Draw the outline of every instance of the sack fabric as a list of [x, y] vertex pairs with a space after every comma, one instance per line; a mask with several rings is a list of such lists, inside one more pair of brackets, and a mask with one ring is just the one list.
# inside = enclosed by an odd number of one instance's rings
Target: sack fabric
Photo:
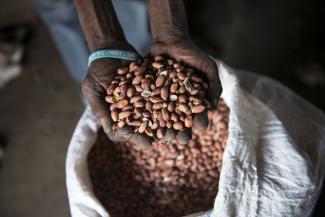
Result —
[[[320, 192], [324, 176], [325, 160], [325, 115], [318, 109], [298, 96], [287, 88], [272, 79], [247, 72], [232, 69], [223, 63], [217, 61], [223, 92], [222, 97], [230, 108], [229, 125], [229, 135], [224, 153], [219, 185], [219, 189], [212, 210], [190, 216], [241, 217], [310, 217]], [[66, 160], [66, 180], [70, 206], [72, 217], [109, 217], [109, 211], [104, 208], [93, 193], [87, 165], [87, 155], [97, 138], [97, 133], [99, 125], [88, 107], [78, 123], [71, 139]]]

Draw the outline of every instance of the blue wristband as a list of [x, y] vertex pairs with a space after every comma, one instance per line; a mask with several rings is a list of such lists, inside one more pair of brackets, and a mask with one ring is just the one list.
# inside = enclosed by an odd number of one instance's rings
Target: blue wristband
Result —
[[94, 60], [102, 58], [111, 58], [116, 59], [131, 60], [133, 61], [137, 59], [138, 55], [136, 53], [128, 51], [121, 50], [117, 50], [103, 49], [104, 50], [99, 50], [92, 53], [89, 57], [88, 62], [88, 66], [90, 66], [90, 65]]

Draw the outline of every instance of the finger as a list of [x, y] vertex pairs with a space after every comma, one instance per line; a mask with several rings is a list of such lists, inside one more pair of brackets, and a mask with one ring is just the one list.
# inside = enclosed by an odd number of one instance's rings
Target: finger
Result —
[[222, 91], [222, 87], [219, 79], [217, 80], [209, 81], [209, 84], [206, 96], [208, 101], [209, 101], [212, 107], [212, 108], [216, 108], [217, 105], [219, 101]]
[[209, 83], [208, 84], [208, 88], [206, 96], [212, 107], [216, 107], [217, 104], [219, 100], [222, 90], [221, 81], [220, 81], [218, 68], [215, 62], [208, 57], [209, 59], [209, 61], [207, 61], [206, 70], [206, 75]]
[[192, 137], [192, 133], [191, 129], [187, 129], [184, 131], [179, 131], [177, 134], [176, 139], [178, 143], [184, 145], [188, 143]]
[[112, 128], [113, 122], [111, 118], [109, 109], [108, 105], [105, 100], [106, 91], [93, 79], [91, 75], [88, 74], [82, 86], [82, 90], [83, 94], [87, 97], [88, 101], [94, 115], [99, 121], [103, 128], [105, 132], [106, 133], [110, 133]]
[[129, 142], [136, 146], [137, 148], [142, 149], [147, 149], [151, 147], [152, 143], [152, 139], [148, 137], [143, 134], [138, 133], [134, 133], [129, 140]]
[[207, 129], [209, 122], [208, 118], [208, 114], [207, 110], [204, 111], [195, 115], [193, 120], [193, 124], [194, 128], [199, 129], [197, 130], [203, 131]]
[[116, 142], [124, 142], [130, 140], [133, 134], [133, 128], [129, 126], [125, 126], [115, 131], [108, 133], [109, 138], [113, 141]]

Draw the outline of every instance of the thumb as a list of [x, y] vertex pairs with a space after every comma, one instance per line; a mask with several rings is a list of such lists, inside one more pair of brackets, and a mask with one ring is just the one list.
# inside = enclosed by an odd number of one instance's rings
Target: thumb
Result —
[[206, 96], [208, 101], [210, 102], [212, 108], [216, 108], [216, 107], [218, 103], [222, 92], [222, 88], [221, 83], [218, 76], [213, 80], [210, 80]]
[[106, 94], [104, 88], [99, 85], [93, 78], [90, 74], [88, 74], [84, 82], [83, 81], [82, 90], [83, 94], [87, 97], [88, 101], [94, 115], [99, 121], [103, 128], [105, 132], [106, 133], [110, 133], [112, 129], [112, 125], [113, 125], [108, 106], [105, 100], [105, 96]]

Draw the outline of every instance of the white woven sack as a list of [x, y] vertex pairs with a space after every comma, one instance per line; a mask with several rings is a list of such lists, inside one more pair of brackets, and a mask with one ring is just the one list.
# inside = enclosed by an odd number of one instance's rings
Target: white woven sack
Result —
[[[325, 138], [325, 117], [322, 112], [296, 95], [288, 89], [271, 79], [251, 73], [233, 70], [221, 62], [217, 62], [223, 89], [222, 97], [230, 108], [229, 127], [229, 135], [224, 155], [218, 193], [212, 210], [190, 216], [242, 217], [309, 217], [318, 197], [324, 176], [325, 160], [324, 156]], [[88, 107], [80, 120], [73, 135], [69, 146], [66, 163], [66, 177], [69, 200], [72, 217], [109, 217], [109, 211], [104, 208], [93, 193], [87, 166], [87, 155], [90, 149], [95, 142], [99, 126]]]

